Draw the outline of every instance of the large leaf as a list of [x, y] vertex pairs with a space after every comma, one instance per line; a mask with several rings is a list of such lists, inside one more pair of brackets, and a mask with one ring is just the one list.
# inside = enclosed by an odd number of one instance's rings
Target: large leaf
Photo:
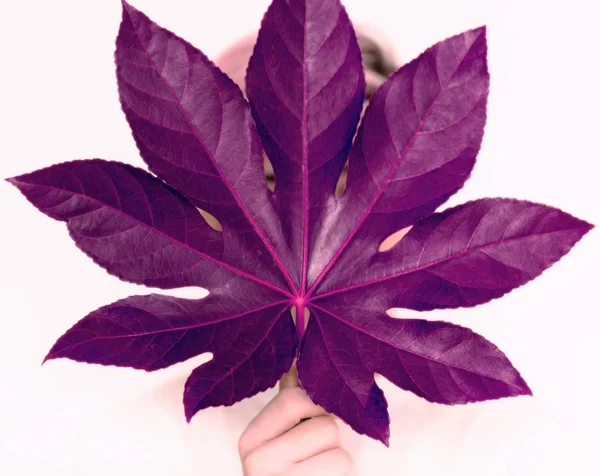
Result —
[[[532, 393], [502, 351], [469, 329], [445, 322], [389, 318], [385, 313], [391, 306], [422, 310], [474, 306], [496, 298], [536, 277], [564, 255], [592, 226], [553, 207], [508, 199], [480, 199], [433, 215], [434, 210], [463, 186], [471, 171], [483, 136], [488, 85], [485, 28], [473, 29], [437, 44], [393, 74], [374, 95], [354, 139], [364, 94], [364, 80], [354, 31], [338, 0], [274, 0], [264, 19], [248, 72], [249, 105], [236, 85], [193, 46], [160, 27], [125, 2], [116, 56], [120, 100], [142, 157], [158, 178], [128, 165], [95, 159], [61, 164], [10, 179], [41, 212], [65, 222], [76, 245], [110, 273], [128, 281], [156, 287], [203, 286], [210, 291], [206, 300], [186, 300], [156, 295], [131, 297], [92, 312], [61, 337], [46, 357], [155, 370], [210, 351], [214, 358], [193, 371], [185, 386], [184, 402], [187, 419], [206, 406], [230, 405], [273, 385], [297, 357], [300, 383], [314, 401], [350, 424], [356, 431], [387, 443], [390, 425], [385, 397], [373, 380], [378, 372], [400, 387], [430, 401], [445, 404], [460, 404]], [[264, 180], [262, 142], [276, 172], [276, 189], [270, 193]], [[380, 244], [390, 234], [409, 225], [413, 228], [390, 251], [379, 251]], [[349, 172], [346, 191], [338, 199], [333, 192], [348, 154]], [[212, 214], [222, 224], [222, 232], [212, 230], [197, 208]], [[305, 330], [303, 315], [307, 308], [311, 317]]]
[[469, 330], [449, 323], [410, 319], [392, 319], [385, 314], [385, 310], [372, 301], [363, 300], [363, 304], [323, 308], [315, 304], [300, 355], [298, 367], [300, 383], [318, 403], [351, 424], [355, 430], [388, 444], [389, 430], [386, 399], [374, 380], [373, 372], [379, 373], [398, 386], [432, 402], [446, 404], [457, 404], [513, 396], [531, 394], [525, 382], [500, 350], [482, 337]]
[[297, 260], [302, 262], [302, 288], [305, 287], [306, 272], [310, 258], [315, 255], [314, 244], [320, 230], [335, 204], [336, 185], [349, 151], [365, 95], [365, 82], [360, 51], [355, 34], [346, 12], [338, 0], [274, 0], [264, 17], [256, 45], [247, 70], [246, 89], [252, 110], [267, 154], [272, 163], [276, 180], [275, 197], [277, 209], [284, 222], [284, 231]]
[[203, 54], [188, 43], [152, 22], [142, 13], [124, 3], [123, 18], [117, 39], [116, 60], [120, 101], [143, 159], [158, 176], [185, 194], [192, 203], [219, 218], [227, 238], [240, 253], [249, 256], [261, 251], [261, 261], [268, 267], [277, 266], [293, 287], [289, 271], [298, 278], [280, 232], [279, 220], [270, 205], [269, 192], [264, 179], [262, 149], [247, 105], [238, 87]]
[[479, 28], [448, 39], [432, 47], [392, 75], [376, 92], [371, 99], [352, 149], [347, 184], [347, 192], [330, 213], [331, 226], [320, 234], [319, 257], [311, 262], [309, 278], [313, 290], [338, 260], [343, 268], [352, 266], [359, 261], [364, 261], [377, 252], [380, 242], [387, 236], [429, 214], [463, 186], [474, 165], [483, 135], [489, 82], [485, 28]]
[[195, 208], [183, 197], [146, 172], [128, 165], [95, 159], [60, 164], [9, 180], [41, 211], [53, 218], [66, 222], [71, 236], [79, 248], [110, 273], [126, 281], [162, 288], [174, 288], [187, 286], [216, 287], [231, 285], [234, 278], [244, 277], [270, 288], [277, 288], [257, 276], [268, 275], [258, 261], [239, 252], [239, 248], [224, 243], [223, 235], [210, 227]]
[[329, 302], [369, 295], [378, 296], [387, 307], [400, 307], [419, 310], [425, 310], [474, 306], [498, 297], [538, 276], [544, 270], [557, 261], [590, 229], [590, 225], [555, 208], [529, 202], [500, 198], [476, 200], [428, 217], [422, 220], [391, 250], [374, 255], [363, 270], [353, 267], [341, 269], [342, 261], [322, 284], [323, 289], [315, 299], [320, 302]]
[[82, 362], [100, 363], [104, 365], [126, 366], [150, 371], [164, 368], [205, 352], [213, 352], [213, 359], [193, 372], [186, 384], [184, 403], [188, 419], [200, 409], [214, 405], [229, 405], [271, 387], [291, 365], [296, 352], [297, 338], [287, 303], [272, 294], [257, 293], [264, 301], [242, 303], [227, 290], [223, 293], [212, 294], [203, 300], [188, 300], [159, 295], [133, 296], [96, 310], [84, 318], [59, 339], [50, 351], [46, 359], [65, 357]]

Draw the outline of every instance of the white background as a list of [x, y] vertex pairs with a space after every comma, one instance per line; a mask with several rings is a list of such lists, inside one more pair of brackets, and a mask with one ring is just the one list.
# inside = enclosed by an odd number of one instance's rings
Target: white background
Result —
[[[108, 461], [113, 474], [129, 474], [133, 469], [152, 468], [152, 474], [238, 474], [234, 451], [238, 434], [271, 393], [218, 412], [209, 409], [186, 426], [181, 401], [184, 377], [203, 357], [153, 374], [60, 361], [39, 365], [56, 338], [91, 310], [129, 295], [148, 292], [143, 288], [116, 280], [95, 265], [71, 243], [64, 225], [40, 214], [8, 183], [0, 182], [0, 343], [0, 474], [92, 474], [97, 461]], [[484, 24], [488, 26], [489, 62], [492, 81], [486, 132], [478, 163], [468, 184], [449, 205], [484, 196], [522, 198], [555, 206], [600, 225], [599, 159], [600, 121], [598, 13], [593, 1], [371, 0], [345, 0], [345, 4], [354, 23], [375, 26], [389, 37], [400, 61], [406, 62], [430, 45], [450, 35]], [[67, 160], [99, 157], [143, 166], [118, 103], [113, 59], [114, 43], [121, 15], [119, 0], [1, 1], [0, 6], [0, 177], [8, 177]], [[450, 320], [471, 327], [500, 346], [529, 383], [535, 398], [573, 426], [574, 445], [589, 448], [583, 453], [589, 470], [595, 463], [591, 452], [598, 447], [598, 382], [600, 314], [596, 298], [600, 292], [600, 234], [593, 229], [570, 254], [535, 281], [497, 301], [472, 309], [429, 313], [426, 318]], [[214, 58], [232, 43], [256, 29], [269, 0], [134, 0], [134, 5]], [[392, 411], [392, 420], [404, 420], [411, 416]], [[391, 474], [426, 474], [407, 472], [399, 465]], [[403, 393], [390, 391], [390, 401]], [[391, 451], [405, 451], [393, 442]], [[140, 459], [152, 462], [141, 467]]]

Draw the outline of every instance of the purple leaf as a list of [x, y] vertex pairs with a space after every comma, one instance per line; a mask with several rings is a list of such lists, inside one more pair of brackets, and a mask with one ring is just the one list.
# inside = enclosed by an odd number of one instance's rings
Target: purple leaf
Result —
[[10, 179], [34, 206], [54, 219], [66, 222], [71, 236], [79, 248], [110, 273], [126, 281], [162, 288], [193, 286], [210, 287], [230, 286], [242, 277], [271, 288], [279, 289], [265, 281], [263, 277], [274, 279], [258, 261], [237, 253], [235, 247], [224, 242], [223, 235], [209, 227], [197, 210], [183, 197], [146, 172], [128, 165], [95, 159], [64, 163]]
[[334, 289], [320, 293], [315, 300], [326, 305], [377, 296], [382, 306], [425, 310], [474, 306], [498, 297], [538, 276], [570, 250], [573, 245], [591, 229], [591, 225], [557, 209], [543, 205], [510, 199], [483, 199], [467, 203], [421, 220], [393, 249], [375, 255], [364, 269], [336, 269], [322, 285]]
[[[235, 242], [240, 255], [255, 255], [259, 249], [265, 266], [277, 268], [292, 286], [297, 285], [298, 276], [293, 284], [291, 274], [298, 274], [283, 242], [278, 218], [271, 206], [269, 192], [264, 179], [262, 149], [247, 105], [237, 85], [223, 73], [201, 52], [185, 41], [152, 22], [143, 14], [124, 2], [123, 15], [115, 53], [120, 101], [143, 159], [158, 176], [186, 195], [192, 203], [219, 218], [226, 236]], [[281, 277], [277, 285], [286, 282]]]
[[[566, 253], [593, 226], [553, 207], [509, 199], [480, 199], [433, 215], [435, 209], [461, 188], [471, 172], [483, 137], [489, 83], [485, 28], [471, 30], [437, 44], [393, 74], [374, 95], [354, 138], [364, 97], [364, 81], [359, 50], [351, 23], [338, 0], [274, 0], [264, 19], [247, 73], [249, 106], [238, 87], [196, 48], [159, 26], [124, 1], [116, 54], [119, 97], [142, 157], [158, 177], [128, 165], [95, 159], [59, 164], [9, 180], [42, 212], [65, 223], [76, 245], [109, 273], [131, 282], [162, 288], [197, 286], [209, 289], [209, 297], [199, 301], [155, 295], [130, 297], [92, 312], [57, 340], [47, 357], [154, 370], [212, 351], [213, 359], [194, 370], [185, 385], [184, 403], [187, 420], [204, 407], [232, 404], [273, 386], [297, 356], [300, 384], [315, 402], [350, 424], [356, 431], [388, 444], [389, 418], [385, 397], [373, 379], [377, 372], [400, 387], [432, 402], [453, 405], [532, 393], [502, 351], [474, 332], [450, 323], [387, 317], [386, 312], [391, 306], [420, 310], [474, 306], [498, 297], [538, 276]], [[262, 142], [276, 172], [276, 191], [269, 192], [264, 176]], [[391, 233], [410, 226], [411, 230], [389, 251], [379, 251], [379, 246]], [[346, 191], [338, 199], [333, 192], [348, 155], [349, 171]], [[222, 224], [222, 232], [211, 229], [197, 208], [212, 214]], [[306, 330], [303, 315], [307, 308], [311, 316]]]
[[167, 367], [205, 352], [213, 352], [213, 359], [197, 368], [187, 381], [184, 402], [188, 419], [201, 408], [218, 405], [229, 405], [271, 387], [291, 365], [297, 348], [297, 339], [287, 302], [277, 298], [276, 294], [262, 293], [263, 303], [259, 301], [242, 303], [227, 292], [212, 294], [202, 300], [188, 300], [159, 295], [133, 296], [96, 310], [84, 318], [59, 339], [50, 351], [45, 360], [66, 357], [77, 361], [129, 367], [151, 371]]
[[485, 28], [479, 28], [448, 39], [432, 47], [396, 72], [376, 91], [369, 104], [351, 152], [346, 192], [335, 210], [330, 212], [330, 228], [321, 234], [323, 240], [316, 246], [322, 253], [311, 264], [309, 279], [314, 289], [337, 260], [346, 268], [369, 258], [377, 251], [382, 240], [392, 233], [415, 223], [432, 212], [463, 186], [473, 167], [482, 139], [485, 122], [489, 77], [487, 69]]
[[276, 181], [275, 196], [277, 210], [284, 221], [284, 232], [296, 259], [302, 263], [302, 290], [306, 285], [306, 272], [310, 256], [320, 253], [315, 244], [331, 209], [336, 207], [335, 188], [350, 148], [365, 96], [365, 82], [360, 51], [354, 31], [345, 11], [338, 0], [274, 0], [264, 17], [253, 54], [249, 62], [246, 80], [246, 89], [254, 117], [267, 154], [273, 166]]
[[531, 391], [503, 353], [495, 346], [470, 330], [449, 323], [410, 319], [391, 319], [376, 301], [364, 300], [361, 305], [323, 308], [315, 304], [300, 354], [298, 369], [300, 383], [317, 403], [345, 420], [357, 431], [388, 444], [389, 422], [385, 398], [373, 379], [373, 372], [379, 373], [398, 386], [432, 402], [447, 404], [458, 404], [521, 395], [530, 395]]

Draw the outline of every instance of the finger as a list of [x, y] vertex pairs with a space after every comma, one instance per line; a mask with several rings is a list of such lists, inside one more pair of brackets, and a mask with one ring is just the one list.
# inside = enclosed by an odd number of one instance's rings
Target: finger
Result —
[[298, 463], [294, 465], [285, 472], [286, 476], [347, 476], [350, 472], [353, 462], [348, 452], [341, 448], [335, 448], [314, 456], [304, 461]]
[[248, 454], [268, 441], [278, 437], [300, 423], [302, 419], [314, 417], [327, 414], [322, 408], [314, 404], [300, 387], [284, 389], [271, 400], [265, 407], [250, 423], [240, 438], [238, 446], [240, 457], [243, 461]]
[[279, 387], [280, 391], [287, 388], [299, 387], [296, 365], [295, 367], [295, 363], [286, 374], [284, 374], [279, 383]]
[[260, 468], [268, 468], [273, 473], [278, 474], [296, 463], [339, 446], [340, 440], [339, 429], [332, 416], [319, 416], [298, 425], [280, 437], [269, 442], [250, 453], [243, 462], [244, 470], [251, 474]]
[[[282, 377], [280, 381], [279, 386], [280, 391], [281, 391], [287, 388], [292, 388], [299, 387], [299, 385], [297, 369], [294, 363], [288, 372]], [[309, 418], [303, 418], [300, 422], [307, 420]]]

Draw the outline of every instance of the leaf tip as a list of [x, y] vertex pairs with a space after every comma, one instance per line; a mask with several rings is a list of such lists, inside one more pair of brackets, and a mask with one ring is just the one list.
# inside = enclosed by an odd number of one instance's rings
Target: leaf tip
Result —
[[384, 428], [377, 432], [377, 434], [369, 435], [370, 436], [380, 442], [388, 448], [390, 447], [389, 440], [390, 442], [390, 432], [389, 419], [388, 421]]
[[595, 228], [595, 225], [588, 222], [582, 220], [583, 224], [583, 235], [587, 234], [590, 231]]
[[468, 31], [468, 35], [474, 43], [479, 42], [481, 49], [480, 55], [487, 56], [487, 25], [483, 25]]
[[525, 380], [524, 380], [519, 373], [517, 376], [518, 377], [514, 383], [515, 388], [516, 386], [516, 391], [509, 396], [534, 396], [532, 391]]
[[48, 360], [53, 360], [55, 358], [52, 354], [52, 349], [44, 358], [41, 364], [42, 367]]
[[189, 424], [194, 416], [198, 410], [194, 404], [189, 401], [190, 387], [188, 387], [187, 382], [184, 388], [183, 402], [185, 419], [188, 424]]
[[130, 16], [133, 14], [139, 13], [139, 11], [125, 0], [121, 0], [122, 6], [123, 16], [128, 15], [126, 16]]
[[588, 222], [582, 219], [575, 217], [571, 216], [571, 218], [575, 220], [573, 227], [577, 233], [577, 238], [573, 244], [573, 245], [578, 241], [582, 239], [588, 232], [595, 228], [595, 225]]
[[186, 422], [189, 424], [194, 416], [195, 416], [196, 412], [193, 408], [191, 408], [184, 404], [184, 410]]
[[28, 179], [33, 173], [29, 174], [23, 174], [23, 175], [6, 178], [4, 180], [18, 189], [22, 193], [27, 197], [27, 192], [28, 185], [32, 185]]
[[467, 34], [475, 40], [481, 38], [485, 42], [487, 42], [487, 25], [482, 25], [480, 26], [472, 29], [466, 32]]
[[12, 185], [17, 186], [18, 180], [18, 178], [16, 177], [8, 177], [10, 178], [5, 178], [4, 180]]

